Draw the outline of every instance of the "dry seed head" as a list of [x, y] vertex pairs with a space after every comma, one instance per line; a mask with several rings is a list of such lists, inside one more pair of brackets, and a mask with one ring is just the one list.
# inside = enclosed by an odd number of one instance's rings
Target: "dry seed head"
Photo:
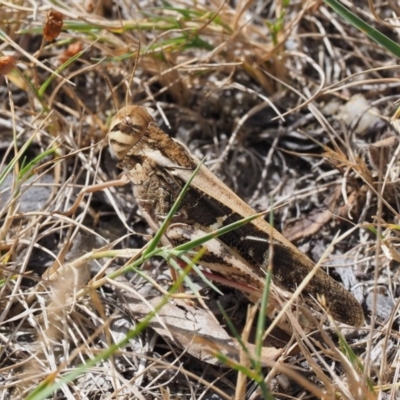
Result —
[[155, 121], [154, 120], [144, 107], [138, 106], [130, 105], [124, 107], [113, 117], [108, 135], [109, 145], [111, 155], [118, 160], [121, 161], [125, 158], [128, 153], [142, 138], [145, 134], [150, 123]]
[[61, 32], [63, 25], [63, 14], [59, 12], [52, 10], [50, 10], [47, 14], [46, 22], [45, 23], [43, 29], [43, 35], [46, 40], [51, 42], [57, 38]]
[[0, 59], [0, 75], [6, 75], [10, 73], [14, 68], [16, 65], [16, 58], [13, 56], [1, 56]]

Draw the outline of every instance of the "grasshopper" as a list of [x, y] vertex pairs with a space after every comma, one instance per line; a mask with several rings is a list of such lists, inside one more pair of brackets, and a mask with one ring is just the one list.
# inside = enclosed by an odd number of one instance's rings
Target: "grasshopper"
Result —
[[[129, 105], [122, 108], [112, 119], [108, 136], [111, 155], [118, 161], [118, 167], [124, 170], [124, 177], [119, 184], [133, 183], [135, 197], [143, 215], [152, 230], [156, 231], [200, 161], [192, 155], [186, 147], [159, 128], [152, 117], [143, 106]], [[276, 286], [293, 292], [315, 266], [314, 262], [298, 249], [262, 218], [258, 218], [205, 244], [207, 250], [198, 263], [230, 280], [262, 290], [268, 265], [272, 262], [273, 281]], [[243, 201], [206, 167], [201, 165], [182, 201], [176, 219], [166, 233], [169, 242], [175, 245], [183, 243], [255, 214], [254, 210]], [[325, 307], [336, 320], [355, 326], [360, 326], [364, 321], [362, 308], [355, 298], [337, 282], [322, 270], [317, 270], [302, 293], [305, 300], [314, 308], [316, 299]]]

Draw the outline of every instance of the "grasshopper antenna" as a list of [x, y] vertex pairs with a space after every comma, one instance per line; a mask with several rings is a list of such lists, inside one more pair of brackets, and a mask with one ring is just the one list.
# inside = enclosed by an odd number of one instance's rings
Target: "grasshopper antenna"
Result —
[[134, 66], [128, 82], [125, 100], [125, 105], [129, 105], [129, 101], [132, 99], [132, 95], [130, 90], [131, 86], [136, 70], [139, 60], [141, 47], [140, 42], [139, 42]]
[[111, 94], [116, 110], [116, 112], [120, 109], [118, 99], [116, 95], [115, 96], [114, 88], [113, 88], [111, 83], [108, 77], [106, 76], [104, 76], [104, 78], [110, 90]]

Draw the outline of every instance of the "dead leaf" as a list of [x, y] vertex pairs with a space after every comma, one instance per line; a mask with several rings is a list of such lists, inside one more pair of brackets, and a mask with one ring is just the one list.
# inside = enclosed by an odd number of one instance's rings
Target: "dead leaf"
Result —
[[322, 210], [318, 210], [315, 212], [313, 212], [306, 216], [286, 225], [284, 229], [283, 234], [289, 241], [295, 241], [305, 237], [310, 236], [314, 234], [319, 231], [322, 227], [330, 221], [332, 217], [332, 212], [336, 206], [336, 202], [339, 197], [341, 193], [339, 184], [325, 202], [326, 208]]
[[366, 201], [366, 197], [368, 189], [368, 185], [362, 185], [360, 189], [354, 188], [348, 195], [347, 202], [336, 209], [338, 210], [334, 210], [333, 213], [343, 219], [353, 219], [358, 218]]
[[[194, 308], [181, 300], [175, 300], [164, 306], [155, 318], [148, 325], [166, 340], [171, 342], [194, 357], [202, 361], [219, 366], [220, 362], [215, 356], [218, 352], [235, 361], [239, 361], [240, 355], [240, 347], [235, 339], [229, 336], [210, 312], [203, 309]], [[130, 310], [142, 320], [152, 309], [142, 301], [134, 297], [129, 292], [129, 299], [126, 303]], [[283, 350], [272, 347], [264, 347], [262, 350], [262, 360], [269, 361], [274, 360], [279, 357]], [[155, 297], [148, 302], [152, 307], [156, 307], [161, 301], [162, 297]], [[254, 354], [254, 349], [252, 345], [249, 345], [249, 351]]]
[[374, 167], [377, 172], [381, 172], [383, 176], [386, 171], [388, 165], [399, 143], [398, 138], [394, 136], [390, 136], [369, 145], [368, 148], [368, 153], [370, 164]]
[[302, 238], [314, 235], [316, 233], [333, 218], [337, 216], [344, 220], [349, 219], [357, 218], [365, 201], [367, 190], [367, 186], [365, 185], [360, 188], [351, 188], [347, 198], [346, 204], [339, 206], [337, 204], [341, 194], [341, 186], [337, 185], [334, 191], [327, 198], [324, 203], [326, 208], [312, 212], [306, 216], [286, 225], [284, 229], [283, 234], [288, 240], [293, 242]]

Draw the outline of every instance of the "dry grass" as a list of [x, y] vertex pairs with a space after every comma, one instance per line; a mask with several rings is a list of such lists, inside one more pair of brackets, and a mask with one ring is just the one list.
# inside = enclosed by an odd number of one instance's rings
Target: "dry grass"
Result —
[[[317, 1], [291, 2], [239, 2], [234, 6], [220, 1], [163, 3], [102, 0], [95, 1], [54, 3], [46, 1], [0, 2], [0, 102], [0, 257], [0, 399], [37, 398], [140, 399], [242, 399], [283, 398], [395, 399], [399, 397], [399, 303], [398, 264], [399, 199], [397, 193], [400, 149], [395, 115], [400, 82], [398, 60]], [[275, 330], [266, 339], [260, 366], [244, 350], [237, 357], [221, 356], [218, 365], [206, 363], [188, 349], [200, 346], [212, 353], [225, 350], [225, 343], [200, 335], [179, 346], [164, 329], [162, 334], [154, 324], [158, 317], [139, 322], [137, 300], [144, 305], [172, 285], [167, 266], [157, 258], [145, 261], [140, 274], [125, 265], [139, 265], [138, 258], [151, 233], [139, 214], [130, 187], [108, 189], [85, 198], [78, 213], [71, 218], [53, 212], [67, 210], [82, 187], [115, 179], [119, 173], [103, 142], [112, 114], [128, 101], [151, 107], [159, 125], [183, 142], [236, 192], [259, 211], [275, 205], [274, 225], [317, 262], [328, 247], [332, 250], [323, 265], [365, 306], [366, 325], [359, 330], [323, 325], [304, 309], [309, 325], [292, 310], [286, 314], [286, 332]], [[228, 322], [213, 303], [220, 299], [249, 350], [255, 337], [255, 316], [250, 313], [246, 322], [246, 302], [238, 293], [221, 286], [223, 298], [209, 291], [207, 304], [214, 313], [221, 328]], [[374, 13], [362, 2], [348, 5], [364, 19], [398, 41], [392, 14], [400, 11], [394, 2], [374, 4]], [[57, 14], [48, 15], [50, 9], [64, 14], [63, 30], [57, 37]], [[342, 108], [355, 94], [370, 110], [357, 103], [352, 110]], [[166, 298], [151, 305], [159, 313]], [[141, 49], [136, 70], [132, 78], [139, 43]], [[365, 113], [378, 117], [366, 122]]]

